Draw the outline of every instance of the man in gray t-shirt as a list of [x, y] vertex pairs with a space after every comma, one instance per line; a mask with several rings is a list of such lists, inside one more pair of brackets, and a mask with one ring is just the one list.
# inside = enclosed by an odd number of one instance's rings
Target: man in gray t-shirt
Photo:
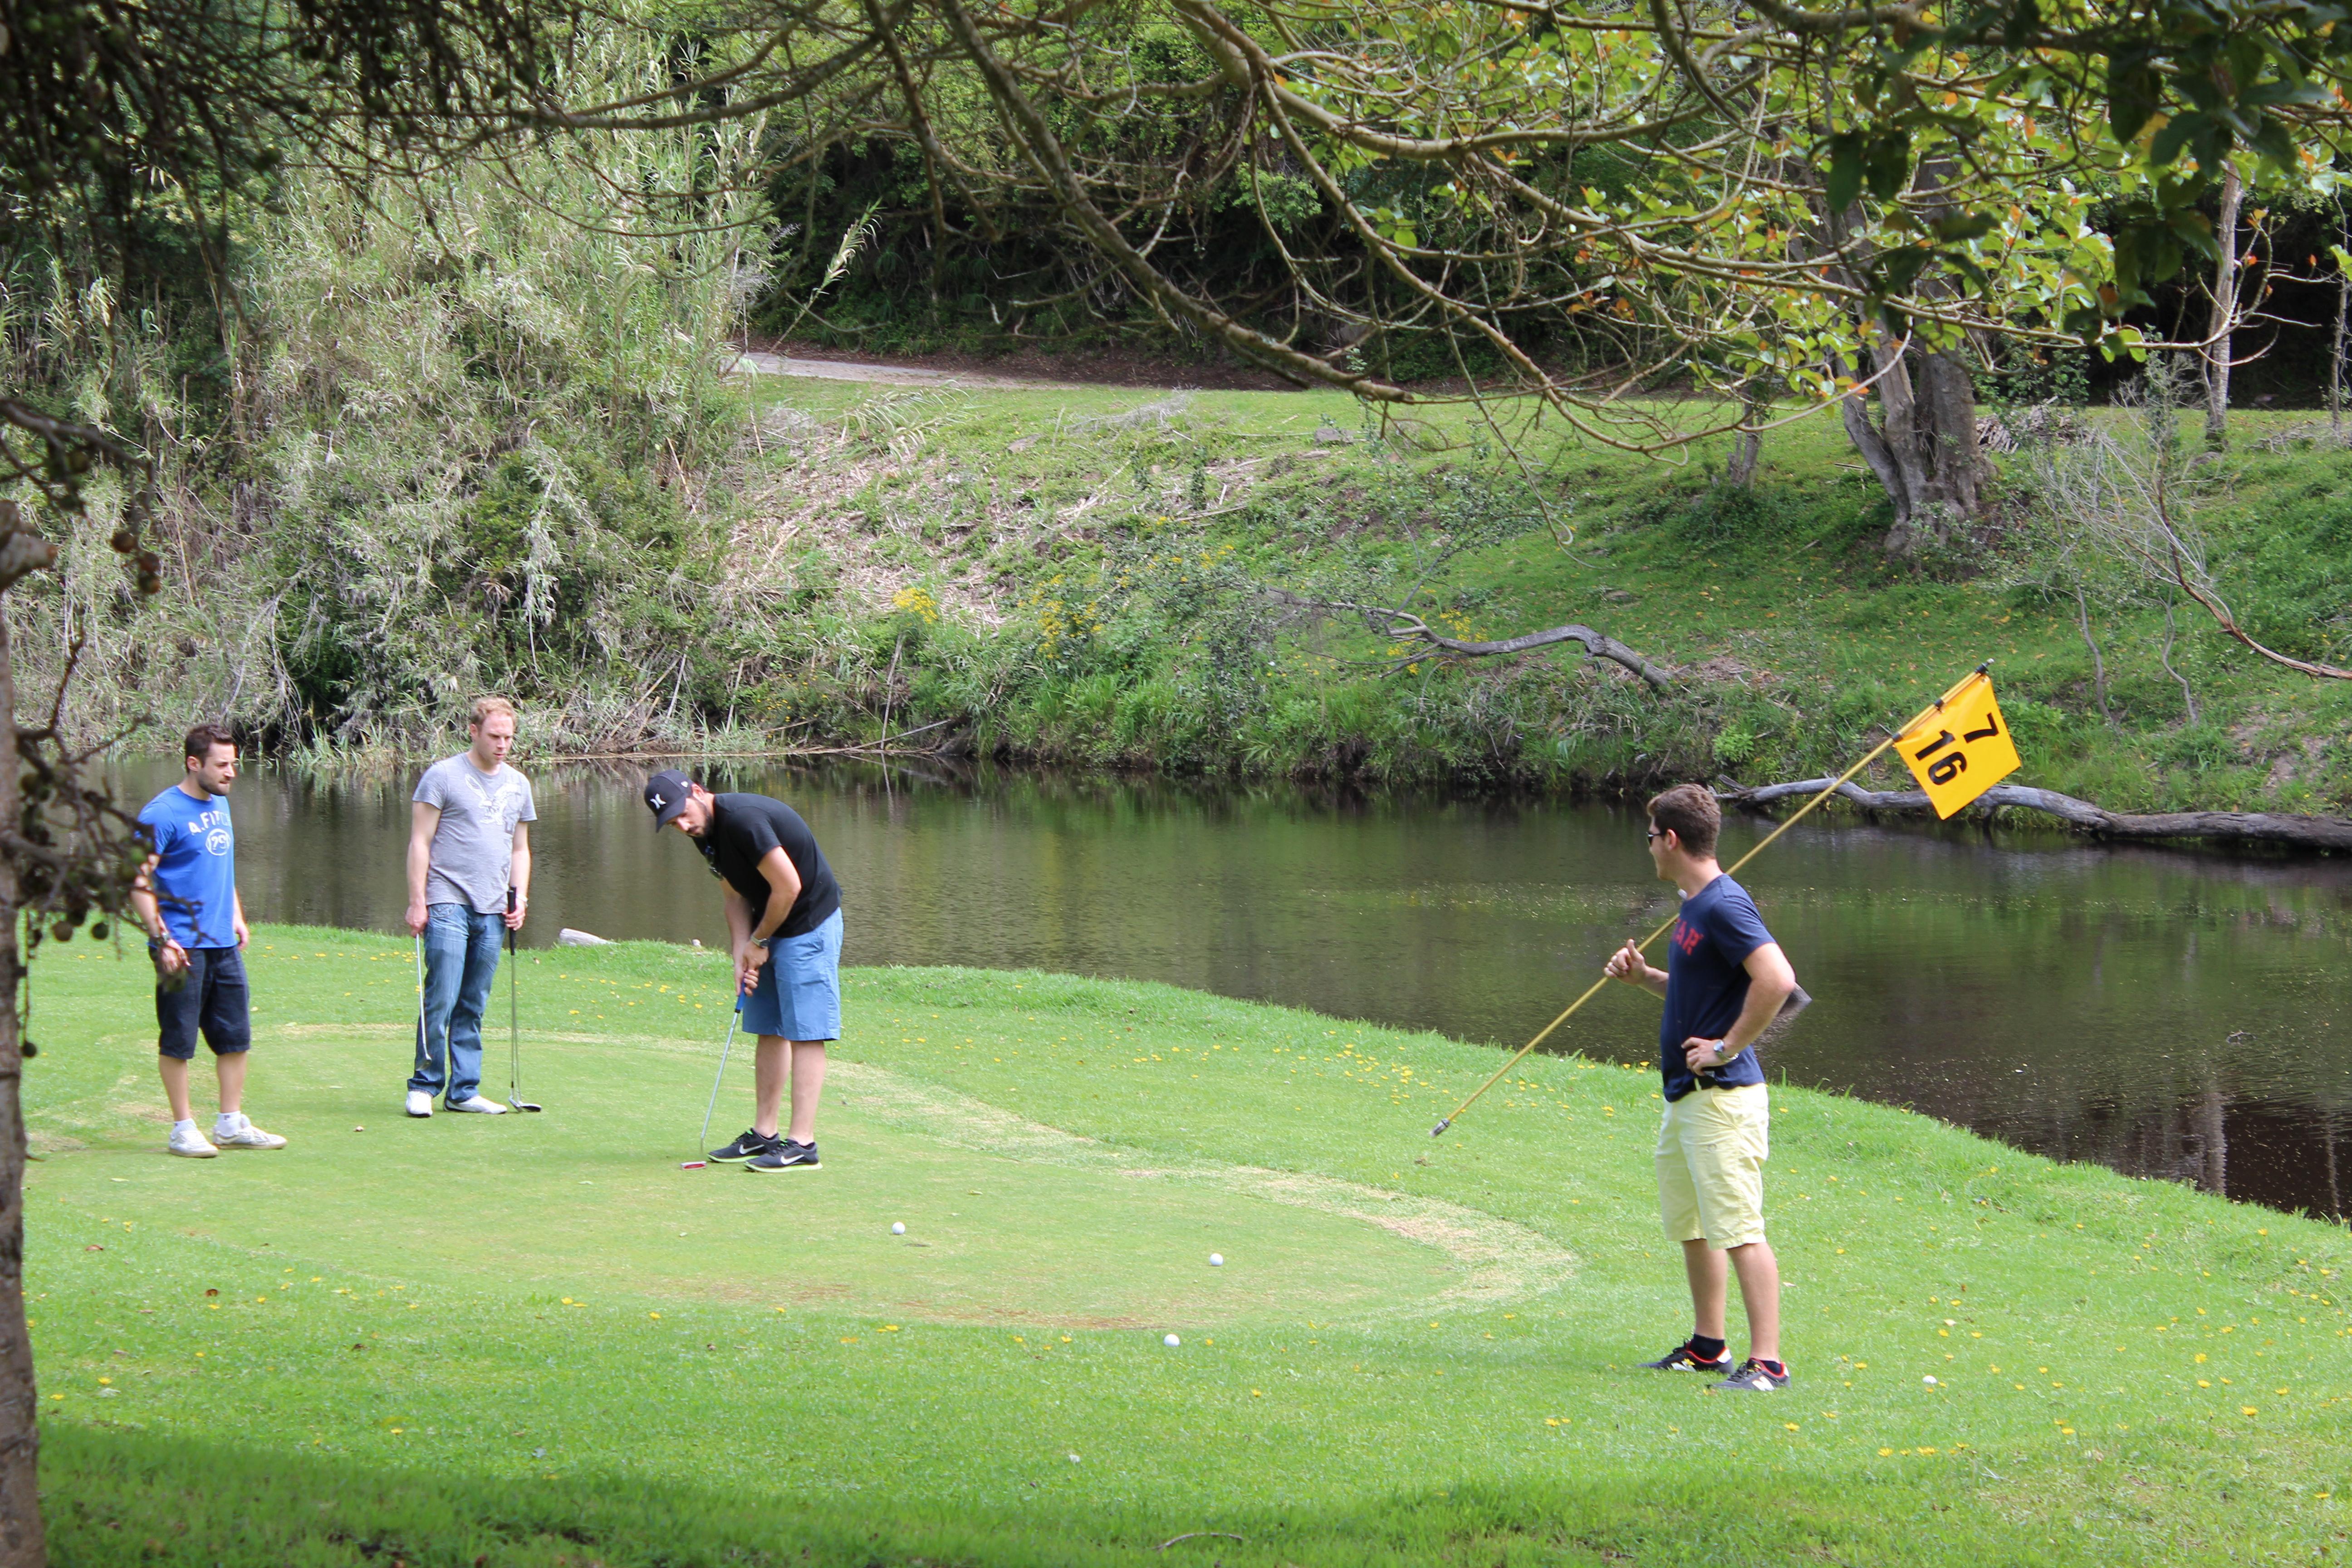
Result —
[[527, 912], [530, 862], [527, 825], [536, 818], [529, 780], [504, 761], [514, 744], [514, 708], [503, 699], [485, 697], [472, 704], [469, 750], [428, 767], [413, 795], [412, 829], [407, 854], [408, 927], [420, 944], [424, 979], [414, 1069], [404, 1104], [410, 1117], [430, 1117], [436, 1093], [449, 1110], [503, 1115], [508, 1107], [479, 1094], [482, 1022], [505, 931], [520, 929]]

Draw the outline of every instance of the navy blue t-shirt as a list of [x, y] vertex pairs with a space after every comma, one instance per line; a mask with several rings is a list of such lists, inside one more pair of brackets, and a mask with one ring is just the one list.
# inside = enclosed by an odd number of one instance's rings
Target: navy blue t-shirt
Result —
[[[1744, 1007], [1750, 982], [1743, 961], [1773, 940], [1747, 891], [1725, 874], [1685, 900], [1669, 935], [1668, 980], [1661, 1025], [1661, 1062], [1665, 1100], [1677, 1100], [1694, 1090], [1699, 1081], [1687, 1066], [1684, 1047], [1688, 1038], [1721, 1039], [1730, 1031]], [[1711, 1083], [1729, 1087], [1760, 1084], [1765, 1080], [1752, 1047], [1707, 1075]]]

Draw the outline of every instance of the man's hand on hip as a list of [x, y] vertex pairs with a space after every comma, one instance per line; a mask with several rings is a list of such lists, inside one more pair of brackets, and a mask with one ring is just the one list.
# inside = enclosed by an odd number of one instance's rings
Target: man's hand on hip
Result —
[[1693, 1037], [1686, 1039], [1684, 1044], [1686, 1064], [1693, 1073], [1707, 1073], [1726, 1064], [1739, 1053], [1729, 1049], [1728, 1041]]

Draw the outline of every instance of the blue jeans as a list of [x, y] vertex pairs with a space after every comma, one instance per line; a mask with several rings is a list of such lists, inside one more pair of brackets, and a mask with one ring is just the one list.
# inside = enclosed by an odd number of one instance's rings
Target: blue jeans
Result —
[[431, 1095], [444, 1092], [444, 1058], [450, 1068], [444, 1102], [462, 1102], [478, 1093], [481, 1066], [481, 1024], [498, 965], [505, 928], [501, 914], [475, 912], [461, 903], [431, 904], [423, 937], [425, 968], [424, 1005], [409, 1089]]

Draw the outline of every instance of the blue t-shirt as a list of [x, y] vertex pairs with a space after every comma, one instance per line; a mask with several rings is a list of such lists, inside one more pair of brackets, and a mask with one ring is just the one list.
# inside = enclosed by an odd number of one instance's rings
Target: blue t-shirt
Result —
[[164, 789], [142, 810], [138, 820], [148, 828], [159, 858], [152, 878], [168, 934], [186, 949], [236, 947], [234, 842], [227, 796], [209, 796], [200, 802], [175, 785]]
[[[1661, 1025], [1661, 1062], [1665, 1100], [1677, 1100], [1694, 1090], [1699, 1081], [1687, 1066], [1684, 1047], [1687, 1038], [1722, 1039], [1733, 1026], [1745, 1005], [1750, 981], [1742, 965], [1749, 954], [1774, 941], [1746, 890], [1725, 874], [1685, 900], [1669, 935], [1668, 980]], [[1760, 1084], [1765, 1080], [1752, 1047], [1706, 1076], [1709, 1083], [1727, 1087]]]

